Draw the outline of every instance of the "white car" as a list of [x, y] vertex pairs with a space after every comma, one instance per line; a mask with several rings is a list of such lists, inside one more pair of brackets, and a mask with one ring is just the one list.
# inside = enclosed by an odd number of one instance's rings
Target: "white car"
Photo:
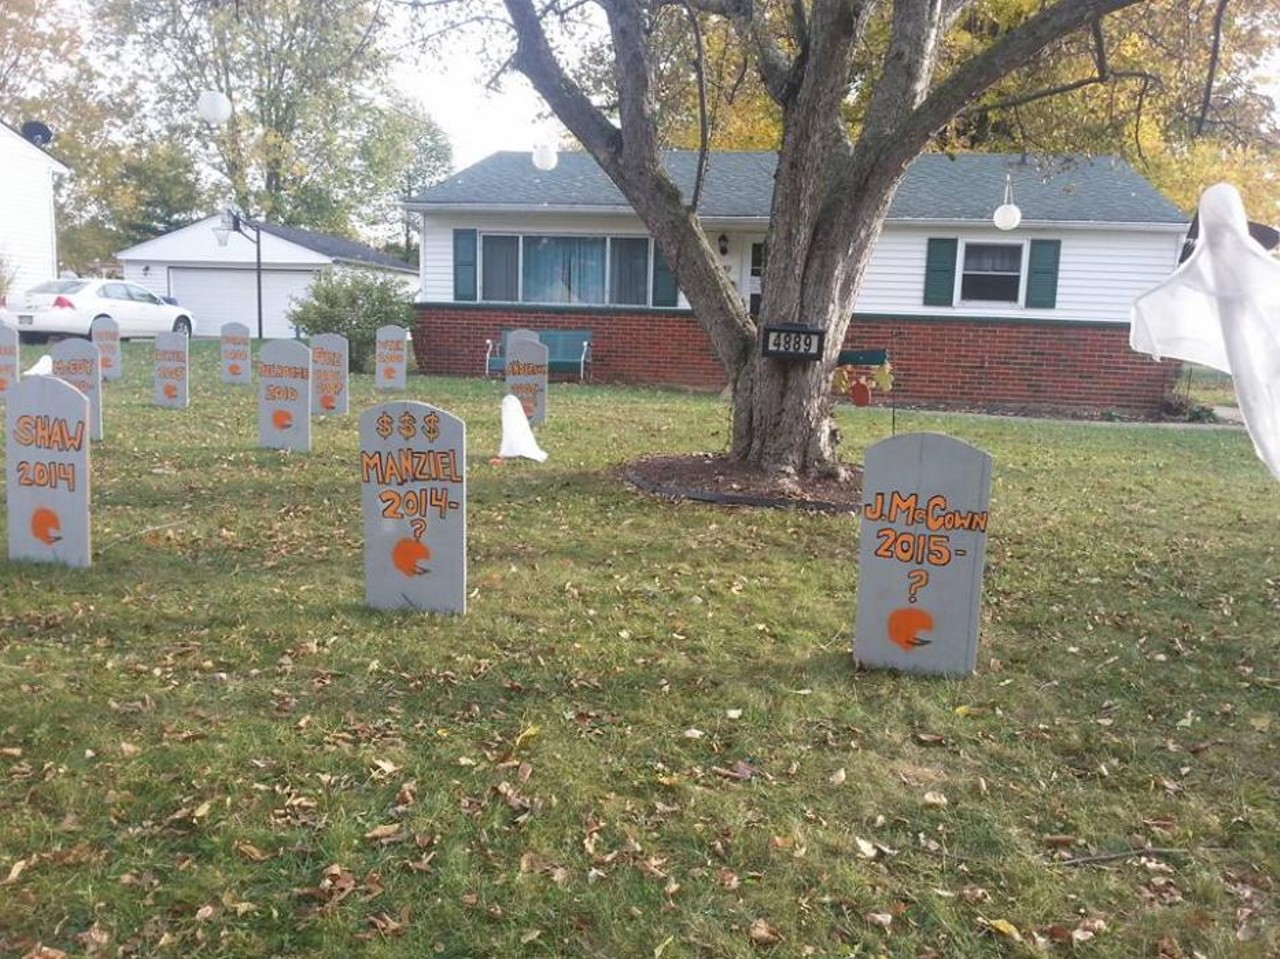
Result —
[[91, 322], [100, 317], [108, 317], [118, 322], [120, 337], [153, 336], [161, 332], [175, 331], [190, 335], [194, 326], [191, 311], [167, 302], [143, 287], [114, 279], [56, 279], [37, 285], [9, 305], [10, 321], [24, 338], [37, 339], [52, 334], [89, 336]]

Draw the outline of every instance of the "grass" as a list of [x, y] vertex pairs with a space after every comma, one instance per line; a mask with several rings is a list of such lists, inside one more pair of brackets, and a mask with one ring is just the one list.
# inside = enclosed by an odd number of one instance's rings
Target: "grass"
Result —
[[[0, 563], [0, 953], [207, 956], [1018, 956], [1044, 949], [1074, 956], [1271, 956], [1279, 951], [1280, 810], [1277, 732], [1280, 495], [1240, 430], [1042, 422], [898, 412], [898, 429], [943, 431], [988, 450], [995, 461], [979, 672], [964, 681], [854, 671], [849, 653], [857, 580], [858, 519], [665, 503], [625, 489], [613, 467], [643, 453], [724, 448], [728, 416], [713, 396], [556, 384], [539, 438], [549, 462], [488, 464], [498, 444], [498, 383], [412, 376], [408, 393], [462, 415], [469, 427], [469, 613], [462, 619], [364, 609], [354, 414], [316, 422], [310, 455], [258, 450], [252, 390], [218, 385], [213, 344], [194, 345], [192, 408], [168, 412], [150, 406], [149, 344], [126, 345], [126, 379], [106, 386], [106, 440], [94, 448], [92, 570]], [[849, 408], [838, 413], [849, 457], [890, 432], [888, 411]], [[355, 412], [378, 402], [368, 376], [352, 383]]]

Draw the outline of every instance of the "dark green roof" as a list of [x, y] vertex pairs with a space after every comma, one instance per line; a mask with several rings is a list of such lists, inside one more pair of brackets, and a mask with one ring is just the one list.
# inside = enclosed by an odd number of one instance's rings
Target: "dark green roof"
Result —
[[[1026, 221], [1186, 224], [1188, 218], [1122, 159], [1111, 157], [1056, 156], [1043, 157], [1003, 154], [924, 154], [912, 163], [889, 210], [889, 220], [989, 221], [995, 207], [1003, 201], [1006, 173], [1012, 177], [1013, 197]], [[414, 209], [556, 210], [578, 212], [629, 212], [629, 205], [590, 155], [584, 152], [562, 152], [554, 170], [543, 172], [533, 167], [529, 152], [505, 151], [494, 154], [431, 187], [408, 203]], [[770, 214], [776, 154], [772, 152], [717, 152], [709, 155], [699, 211], [704, 218], [764, 218]], [[691, 193], [697, 155], [695, 151], [667, 151], [663, 161], [686, 197]]]

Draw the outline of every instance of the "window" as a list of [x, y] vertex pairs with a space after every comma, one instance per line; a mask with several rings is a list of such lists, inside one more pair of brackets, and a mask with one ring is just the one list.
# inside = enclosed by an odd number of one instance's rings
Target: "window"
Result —
[[748, 310], [751, 316], [758, 316], [762, 297], [762, 280], [767, 260], [766, 250], [763, 242], [751, 243], [751, 259], [749, 277], [749, 291]]
[[487, 301], [502, 301], [513, 302], [519, 300], [519, 237], [512, 235], [484, 235], [482, 243], [482, 284], [481, 299]]
[[962, 300], [997, 301], [1019, 303], [1023, 248], [1021, 244], [1003, 244], [965, 243], [960, 295]]
[[473, 230], [454, 230], [454, 272], [455, 300], [474, 300], [478, 271], [479, 300], [490, 302], [517, 302], [541, 304], [604, 304], [632, 306], [676, 307], [679, 295], [672, 274], [648, 237], [629, 237], [481, 234]]
[[159, 298], [149, 291], [137, 286], [126, 284], [125, 287], [131, 300], [154, 305], [160, 305], [162, 301]]
[[622, 305], [647, 305], [649, 281], [649, 239], [643, 238], [613, 238], [610, 242], [610, 303]]

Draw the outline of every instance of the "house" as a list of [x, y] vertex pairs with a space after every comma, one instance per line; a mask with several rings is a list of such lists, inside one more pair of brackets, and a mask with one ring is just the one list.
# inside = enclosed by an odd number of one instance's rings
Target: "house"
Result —
[[[215, 230], [223, 220], [218, 214], [117, 253], [125, 278], [192, 309], [196, 336], [217, 336], [225, 322], [244, 322], [256, 335], [274, 338], [293, 337], [295, 330], [286, 317], [294, 302], [305, 298], [314, 279], [325, 269], [368, 269], [404, 279], [407, 292], [414, 288], [414, 267], [354, 241], [292, 227], [243, 219], [240, 231], [230, 231], [223, 246]], [[261, 278], [262, 329], [258, 324], [258, 274]]]
[[55, 223], [54, 178], [71, 172], [66, 166], [12, 128], [0, 122], [0, 219], [0, 287], [7, 277], [10, 297], [58, 275], [57, 241]]
[[[1015, 409], [1040, 407], [1156, 412], [1177, 375], [1177, 363], [1157, 364], [1128, 348], [1129, 310], [1134, 298], [1166, 277], [1175, 266], [1188, 219], [1122, 160], [1108, 158], [927, 154], [914, 161], [900, 186], [869, 262], [845, 347], [888, 349], [897, 371], [897, 402]], [[563, 153], [552, 171], [538, 171], [526, 153], [502, 151], [463, 170], [405, 204], [423, 220], [415, 348], [423, 372], [480, 375], [488, 341], [510, 327], [590, 329], [594, 376], [597, 380], [719, 388], [726, 375], [637, 216], [588, 153]], [[700, 203], [700, 217], [744, 300], [754, 305], [759, 295], [776, 154], [759, 152], [711, 153]], [[672, 150], [663, 160], [687, 197], [693, 180], [696, 152]], [[1022, 215], [1016, 230], [1000, 231], [993, 225], [993, 210], [1004, 202], [1007, 186]]]

